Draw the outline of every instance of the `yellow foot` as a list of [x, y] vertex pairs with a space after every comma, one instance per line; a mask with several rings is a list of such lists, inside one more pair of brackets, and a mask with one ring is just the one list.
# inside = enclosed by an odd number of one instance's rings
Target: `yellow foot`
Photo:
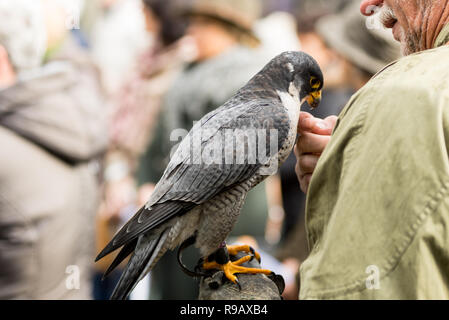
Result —
[[[250, 268], [241, 266], [243, 264], [253, 259], [253, 256], [246, 256], [234, 262], [230, 261], [225, 264], [221, 265], [216, 262], [206, 262], [202, 265], [205, 270], [211, 270], [215, 269], [222, 270], [227, 278], [234, 283], [238, 285], [241, 290], [239, 282], [235, 274], [239, 273], [246, 274], [260, 274], [271, 275], [272, 271], [265, 269]], [[232, 250], [237, 250], [237, 249], [233, 247], [242, 247], [234, 246], [228, 249], [230, 254], [234, 255]], [[240, 251], [247, 251], [245, 250], [239, 250]]]

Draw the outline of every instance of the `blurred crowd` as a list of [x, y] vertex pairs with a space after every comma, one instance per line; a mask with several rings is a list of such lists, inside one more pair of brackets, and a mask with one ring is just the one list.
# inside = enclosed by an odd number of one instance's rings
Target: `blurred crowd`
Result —
[[[94, 263], [94, 257], [107, 243], [118, 229], [146, 202], [169, 160], [174, 148], [201, 117], [224, 103], [269, 61], [279, 53], [291, 50], [304, 50], [315, 58], [323, 70], [325, 81], [322, 104], [316, 111], [305, 110], [321, 118], [339, 114], [352, 95], [382, 68], [399, 57], [399, 47], [385, 29], [368, 27], [368, 21], [359, 14], [359, 0], [13, 0], [0, 0], [0, 299], [107, 299], [120, 275], [120, 269], [102, 281], [102, 275], [114, 257]], [[284, 276], [286, 283], [285, 299], [297, 299], [300, 284], [297, 276], [300, 264], [308, 255], [304, 215], [305, 199], [295, 174], [296, 161], [293, 154], [277, 174], [250, 192], [232, 236], [233, 241], [248, 243], [262, 251], [263, 266]], [[132, 294], [131, 299], [196, 299], [198, 284], [180, 271], [174, 254], [166, 254], [147, 279]], [[199, 257], [193, 249], [184, 253], [186, 263], [194, 266]]]

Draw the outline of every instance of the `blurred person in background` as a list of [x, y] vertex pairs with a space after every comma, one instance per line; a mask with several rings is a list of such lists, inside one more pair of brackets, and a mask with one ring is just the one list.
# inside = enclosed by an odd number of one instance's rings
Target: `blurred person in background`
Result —
[[[197, 50], [196, 60], [188, 65], [170, 88], [165, 97], [153, 140], [142, 158], [139, 173], [139, 180], [149, 192], [143, 199], [148, 200], [152, 188], [161, 176], [169, 159], [172, 149], [200, 118], [221, 105], [226, 101], [266, 64], [267, 58], [257, 50], [261, 42], [253, 31], [254, 23], [259, 19], [262, 10], [259, 0], [201, 0], [195, 2], [185, 13], [190, 22], [187, 34], [194, 40]], [[153, 271], [153, 298], [170, 299], [190, 298], [195, 300], [198, 296], [198, 285], [178, 268], [176, 260], [176, 253], [167, 253]], [[249, 234], [263, 239], [267, 214], [267, 204], [265, 186], [262, 184], [249, 194], [242, 214], [234, 230], [233, 235], [242, 235]], [[196, 263], [198, 256], [193, 248], [189, 248], [184, 255], [186, 264], [193, 267]]]
[[151, 44], [139, 58], [135, 65], [133, 73], [126, 82], [118, 96], [117, 107], [114, 111], [111, 128], [112, 144], [128, 153], [134, 159], [138, 158], [145, 150], [151, 136], [161, 108], [161, 100], [174, 80], [182, 70], [184, 64], [193, 59], [195, 54], [195, 47], [191, 40], [184, 36], [187, 25], [186, 19], [177, 14], [180, 6], [179, 0], [143, 0], [143, 8], [148, 36], [154, 39]]
[[[111, 115], [109, 128], [110, 146], [106, 159], [105, 168], [105, 186], [104, 199], [97, 222], [98, 236], [97, 246], [98, 250], [102, 249], [110, 240], [120, 226], [134, 214], [137, 208], [144, 200], [137, 194], [135, 176], [139, 159], [153, 135], [154, 127], [158, 118], [162, 104], [162, 98], [182, 70], [184, 63], [191, 60], [195, 50], [188, 38], [184, 37], [186, 28], [186, 20], [177, 13], [180, 0], [144, 0], [142, 8], [146, 23], [147, 36], [153, 39], [148, 47], [135, 63], [134, 71], [130, 73], [121, 90], [113, 98], [113, 110]], [[116, 281], [120, 274], [120, 270], [115, 271], [111, 276], [101, 282], [102, 275], [113, 260], [109, 258], [97, 264], [99, 272], [96, 277], [97, 299], [109, 298]], [[141, 191], [146, 195], [145, 190]]]
[[146, 31], [146, 26], [145, 17], [142, 13], [142, 0], [88, 0], [86, 4], [87, 12], [83, 14], [82, 27], [87, 36], [94, 61], [99, 67], [101, 71], [102, 82], [108, 94], [114, 96], [122, 87], [125, 83], [126, 75], [130, 73], [135, 65], [136, 61], [142, 53], [150, 46], [154, 40]]
[[[348, 4], [339, 12], [321, 17], [315, 22], [314, 33], [307, 35], [321, 47], [321, 55], [323, 56], [327, 53], [332, 56], [331, 67], [325, 68], [329, 64], [324, 64], [324, 73], [329, 70], [329, 77], [325, 79], [331, 89], [340, 88], [348, 90], [346, 96], [349, 100], [349, 93], [358, 91], [375, 74], [388, 64], [400, 57], [400, 47], [387, 30], [376, 28], [367, 28], [366, 18], [360, 15], [360, 1], [354, 0]], [[298, 271], [300, 263], [307, 258], [309, 251], [305, 227], [305, 195], [301, 190], [296, 175], [296, 180], [292, 178], [292, 169], [295, 173], [296, 158], [294, 155], [291, 163], [286, 173], [287, 166], [282, 168], [283, 176], [292, 181], [292, 186], [284, 187], [283, 192], [289, 193], [295, 190], [297, 198], [290, 201], [297, 201], [301, 198], [301, 215], [293, 226], [278, 254], [279, 259], [284, 260]], [[324, 93], [324, 104], [319, 106], [320, 112], [302, 113], [302, 120], [313, 116], [325, 120], [321, 123], [323, 127], [316, 132], [325, 135], [330, 135], [337, 119], [333, 114], [338, 115], [340, 109], [346, 102], [342, 99], [330, 99]], [[306, 51], [311, 51], [308, 40], [304, 42]], [[295, 292], [291, 296], [297, 298], [299, 288], [295, 288]], [[338, 107], [333, 109], [326, 109], [336, 103]], [[314, 56], [321, 56], [318, 52]], [[303, 249], [298, 251], [298, 247]]]
[[282, 11], [273, 11], [256, 22], [255, 25], [254, 30], [257, 36], [261, 41], [261, 45], [258, 50], [265, 54], [267, 60], [271, 60], [274, 57], [286, 51], [298, 51], [302, 49], [297, 34], [297, 23], [294, 15], [288, 12]]
[[66, 21], [54, 15], [57, 4], [50, 1], [0, 0], [0, 143], [2, 147], [0, 157], [0, 299], [91, 299], [91, 274], [94, 255], [94, 223], [98, 197], [98, 159], [106, 147], [104, 119], [101, 97], [91, 83], [87, 81], [76, 65], [67, 60], [61, 60], [42, 65], [42, 59], [47, 48], [54, 48], [60, 39], [56, 34], [61, 35], [67, 32], [66, 26], [56, 21]]
[[[98, 99], [86, 105], [86, 107], [95, 103], [95, 108], [91, 110], [94, 113], [90, 115], [92, 121], [91, 125], [97, 125], [99, 138], [101, 136], [105, 144], [111, 142], [107, 140], [107, 116], [110, 111], [110, 103], [107, 98], [107, 93], [102, 82], [101, 72], [95, 63], [90, 51], [82, 45], [79, 40], [79, 33], [73, 33], [73, 31], [81, 27], [80, 20], [83, 13], [84, 4], [78, 0], [41, 0], [46, 18], [47, 32], [47, 43], [48, 47], [44, 60], [51, 65], [64, 64], [69, 64], [77, 70], [79, 84], [84, 93], [84, 100], [91, 99]], [[101, 231], [101, 221], [103, 221], [103, 212], [101, 209], [96, 216], [96, 243], [101, 242], [99, 239], [105, 237]], [[98, 296], [100, 291], [96, 286], [97, 282], [94, 281], [93, 290], [94, 298]], [[98, 266], [92, 264], [92, 277], [96, 280], [96, 271]], [[105, 165], [102, 157], [101, 166], [98, 171]], [[103, 182], [101, 186], [103, 190], [106, 189]], [[103, 285], [107, 286], [110, 282], [106, 281]], [[100, 176], [104, 179], [104, 173]], [[95, 117], [101, 117], [96, 120]]]

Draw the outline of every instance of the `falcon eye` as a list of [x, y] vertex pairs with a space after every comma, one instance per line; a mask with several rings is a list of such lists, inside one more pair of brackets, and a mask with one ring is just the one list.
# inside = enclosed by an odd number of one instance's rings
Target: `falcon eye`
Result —
[[310, 80], [310, 84], [312, 89], [318, 89], [320, 87], [321, 83], [317, 78], [312, 76]]

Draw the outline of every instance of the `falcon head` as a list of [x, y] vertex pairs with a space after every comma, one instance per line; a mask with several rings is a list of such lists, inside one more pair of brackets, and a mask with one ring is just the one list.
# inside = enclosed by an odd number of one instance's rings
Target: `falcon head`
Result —
[[288, 93], [293, 96], [299, 96], [301, 104], [306, 101], [307, 101], [311, 108], [316, 108], [319, 104], [321, 100], [321, 92], [323, 87], [324, 81], [322, 72], [317, 62], [309, 55], [303, 52], [297, 51], [293, 51], [289, 52], [284, 52], [272, 60], [266, 67], [264, 71], [265, 74], [269, 74], [271, 79], [277, 84], [277, 89]]
[[300, 102], [307, 101], [312, 109], [316, 108], [320, 104], [321, 98], [321, 93], [324, 82], [322, 72], [317, 62], [309, 55], [303, 52], [287, 52], [282, 54], [278, 57], [281, 61], [285, 60], [285, 64], [287, 69], [290, 74], [290, 82], [288, 92], [292, 95], [299, 91]]

